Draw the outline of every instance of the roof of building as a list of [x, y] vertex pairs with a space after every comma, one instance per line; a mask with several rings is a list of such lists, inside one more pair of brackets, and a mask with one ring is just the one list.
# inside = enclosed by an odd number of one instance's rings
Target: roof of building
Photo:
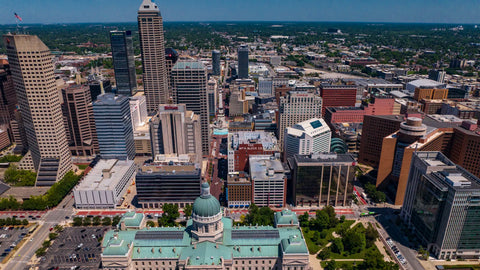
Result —
[[[229, 218], [222, 218], [223, 230], [222, 237], [215, 241], [206, 240], [198, 242], [193, 236], [192, 231], [194, 227], [195, 218], [187, 221], [186, 227], [160, 227], [137, 229], [129, 228], [125, 229], [120, 226], [115, 230], [111, 230], [106, 232], [102, 242], [102, 257], [125, 257], [130, 256], [134, 260], [157, 259], [178, 259], [184, 261], [189, 265], [203, 266], [212, 265], [220, 265], [223, 260], [230, 260], [234, 258], [265, 258], [280, 257], [284, 254], [295, 254], [308, 255], [307, 247], [301, 231], [298, 225], [298, 220], [295, 213], [290, 210], [285, 210], [275, 214], [275, 226], [233, 226], [233, 220]], [[204, 208], [203, 202], [215, 200], [218, 208], [215, 212], [221, 214], [218, 201], [210, 195], [208, 183], [202, 183], [202, 195], [198, 198], [193, 207], [193, 212], [197, 214], [204, 211], [211, 211]], [[137, 228], [141, 225], [143, 218], [143, 213], [127, 212], [122, 218], [120, 224]], [[264, 159], [269, 156], [259, 156]]]
[[425, 88], [429, 88], [429, 87], [433, 88], [437, 87], [441, 87], [445, 86], [445, 84], [429, 79], [417, 79], [406, 84], [416, 87]]
[[304, 133], [310, 137], [314, 137], [318, 135], [326, 132], [330, 132], [330, 128], [329, 127], [323, 119], [319, 118], [313, 118], [296, 124], [292, 127], [288, 127], [287, 129], [287, 133], [298, 137], [302, 136]]
[[221, 209], [219, 201], [215, 197], [210, 194], [210, 188], [208, 183], [205, 182], [201, 184], [202, 195], [195, 200], [193, 205], [192, 212], [195, 215], [202, 217], [211, 217], [215, 216], [220, 213]]
[[124, 102], [128, 102], [129, 105], [129, 101], [128, 97], [121, 95], [116, 95], [112, 93], [106, 93], [98, 96], [96, 101], [93, 102], [94, 108], [96, 104], [97, 105], [115, 105], [120, 104]]
[[375, 86], [379, 87], [384, 86], [403, 86], [400, 84], [395, 84], [386, 80], [379, 78], [347, 78], [342, 80], [349, 82], [353, 82], [357, 85], [362, 86]]
[[277, 140], [273, 132], [259, 131], [236, 131], [238, 132], [233, 132], [229, 134], [229, 141], [230, 141], [228, 146], [230, 149], [237, 150], [240, 144], [262, 144], [264, 150], [278, 151], [279, 149], [277, 144]]
[[269, 155], [249, 155], [250, 174], [252, 180], [259, 180], [266, 179], [279, 180], [284, 179], [285, 175], [284, 167], [280, 161]]
[[138, 213], [131, 211], [127, 212], [122, 216], [122, 217], [119, 223], [120, 225], [122, 222], [124, 223], [126, 227], [137, 228], [139, 228], [144, 218], [144, 216], [142, 213]]
[[201, 61], [180, 61], [176, 63], [172, 69], [173, 70], [194, 69], [206, 69]]
[[119, 183], [130, 168], [135, 165], [133, 160], [101, 159], [95, 166], [84, 178], [76, 187], [75, 190], [113, 190], [118, 183]]
[[284, 210], [275, 213], [275, 222], [276, 226], [281, 225], [298, 225], [299, 223], [297, 216], [295, 213], [288, 209], [284, 209]]
[[157, 5], [150, 0], [143, 0], [143, 1], [139, 8], [139, 12], [152, 11], [159, 12], [159, 9]]
[[302, 239], [297, 237], [296, 235], [292, 235], [287, 239], [282, 239], [281, 244], [282, 250], [284, 253], [291, 254], [303, 254], [308, 251], [307, 247], [306, 246], [302, 244]]
[[347, 153], [343, 154], [327, 153], [313, 153], [315, 154], [305, 155], [294, 155], [293, 159], [295, 159], [297, 164], [300, 163], [304, 163], [308, 164], [310, 163], [313, 167], [315, 164], [324, 163], [346, 163], [353, 164], [355, 163], [355, 159], [352, 154]]

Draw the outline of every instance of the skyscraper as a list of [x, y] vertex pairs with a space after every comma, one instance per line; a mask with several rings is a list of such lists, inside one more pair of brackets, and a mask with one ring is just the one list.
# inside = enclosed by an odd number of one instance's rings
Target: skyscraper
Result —
[[249, 64], [249, 49], [248, 45], [241, 45], [238, 49], [238, 77], [239, 79], [243, 79], [248, 78]]
[[119, 159], [123, 160], [128, 159], [132, 160], [135, 156], [135, 148], [132, 123], [131, 120], [129, 99], [124, 96], [116, 96], [111, 93], [99, 95], [93, 105], [93, 109], [98, 140], [101, 158], [106, 159]]
[[172, 82], [174, 103], [179, 104], [185, 104], [187, 110], [189, 110], [200, 116], [202, 143], [202, 149], [203, 155], [207, 155], [209, 147], [209, 135], [208, 124], [209, 120], [207, 98], [207, 72], [202, 62], [177, 62], [172, 70]]
[[280, 101], [279, 115], [280, 121], [278, 121], [278, 134], [280, 145], [283, 150], [283, 146], [285, 133], [286, 128], [292, 126], [297, 123], [313, 118], [321, 118], [322, 106], [322, 98], [312, 93], [305, 92], [291, 91], [286, 93], [288, 94], [281, 98]]
[[69, 139], [69, 148], [72, 154], [78, 156], [93, 156], [98, 150], [98, 142], [96, 134], [91, 97], [89, 87], [84, 85], [73, 85], [65, 89], [62, 89], [64, 114], [66, 116], [67, 122], [66, 128]]
[[[4, 38], [18, 101], [24, 124], [30, 153], [33, 163], [31, 167], [38, 171], [37, 181], [36, 185], [51, 185], [62, 178], [72, 167], [71, 155], [68, 146], [61, 108], [60, 95], [56, 87], [52, 57], [48, 48], [37, 36], [27, 35], [18, 35], [6, 34]], [[45, 174], [41, 167], [49, 167], [49, 172]]]
[[220, 65], [221, 55], [220, 51], [216, 50], [213, 50], [212, 53], [212, 75], [217, 76], [218, 76], [221, 74], [221, 70]]
[[136, 72], [135, 68], [133, 44], [132, 36], [131, 31], [111, 31], [110, 34], [111, 46], [115, 76], [117, 92], [117, 94], [128, 96], [134, 95], [137, 89], [136, 78]]
[[[178, 60], [179, 56], [177, 52], [177, 51], [172, 48], [166, 48], [165, 51], [166, 66], [167, 76], [168, 85], [169, 89], [172, 89], [171, 75], [171, 71], [173, 67]], [[172, 94], [171, 91], [170, 94]]]
[[199, 116], [191, 111], [187, 111], [185, 104], [173, 104], [171, 105], [160, 105], [158, 113], [151, 119], [150, 126], [150, 133], [153, 157], [159, 154], [175, 154], [179, 155], [184, 154], [188, 154], [195, 155], [195, 162], [200, 163], [202, 156], [202, 147], [200, 121]]
[[158, 111], [158, 104], [166, 104], [171, 94], [168, 89], [167, 68], [166, 70], [164, 41], [163, 26], [163, 21], [158, 6], [150, 0], [144, 0], [141, 5], [138, 11], [138, 23], [140, 44], [142, 55], [143, 76], [144, 90], [147, 101], [147, 109], [149, 114]]

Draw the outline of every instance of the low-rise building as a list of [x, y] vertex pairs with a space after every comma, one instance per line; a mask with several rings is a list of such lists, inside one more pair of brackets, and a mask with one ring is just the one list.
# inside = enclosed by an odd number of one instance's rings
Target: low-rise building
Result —
[[248, 160], [250, 155], [272, 155], [277, 154], [279, 157], [280, 149], [277, 144], [277, 140], [274, 134], [269, 132], [261, 131], [247, 132], [242, 131], [238, 132], [233, 132], [228, 135], [228, 172], [243, 171], [248, 171]]
[[252, 185], [250, 177], [247, 173], [243, 172], [236, 172], [228, 174], [227, 179], [227, 184], [226, 191], [227, 195], [228, 207], [236, 207], [247, 208], [250, 206], [252, 199]]
[[188, 204], [192, 204], [200, 192], [201, 174], [201, 170], [198, 164], [192, 163], [190, 161], [192, 157], [188, 157], [188, 155], [182, 155], [178, 157], [157, 156], [154, 163], [143, 166], [138, 170], [136, 180], [137, 198], [140, 205], [144, 208], [161, 208], [165, 203], [174, 204], [183, 207]]
[[284, 207], [286, 202], [286, 197], [287, 179], [284, 168], [281, 162], [273, 156], [269, 155], [251, 155], [249, 158], [250, 173], [252, 184], [253, 193], [252, 196], [252, 201], [258, 206], [265, 206]]
[[[108, 270], [121, 269], [133, 269], [137, 270], [150, 269], [252, 269], [291, 269], [306, 270], [309, 266], [309, 255], [305, 240], [298, 225], [296, 214], [286, 209], [274, 216], [274, 226], [234, 226], [232, 219], [223, 217], [223, 212], [217, 199], [210, 194], [208, 184], [203, 182], [201, 196], [196, 199], [193, 208], [192, 218], [187, 221], [186, 227], [163, 227], [132, 229], [120, 227], [116, 230], [111, 230], [106, 233], [102, 241], [102, 252], [101, 256], [103, 268]], [[131, 223], [138, 224], [138, 220], [130, 216]]]
[[74, 194], [75, 206], [77, 208], [115, 208], [116, 206], [121, 200], [135, 176], [136, 172], [136, 166], [132, 160], [101, 159], [95, 166], [75, 188], [73, 194]]

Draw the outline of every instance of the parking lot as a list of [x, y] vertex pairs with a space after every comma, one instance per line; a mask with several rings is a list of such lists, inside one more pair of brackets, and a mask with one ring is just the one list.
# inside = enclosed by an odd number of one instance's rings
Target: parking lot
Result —
[[48, 250], [46, 255], [42, 258], [41, 257], [40, 269], [56, 269], [60, 270], [65, 269], [72, 269], [72, 267], [80, 267], [77, 269], [99, 269], [101, 261], [100, 255], [101, 253], [101, 244], [98, 240], [103, 237], [105, 230], [111, 227], [67, 227], [59, 235]]
[[29, 228], [23, 227], [24, 226], [18, 227], [8, 226], [6, 227], [0, 227], [0, 261], [1, 261], [7, 257], [9, 253], [11, 253], [15, 246], [19, 244], [22, 239], [28, 234]]

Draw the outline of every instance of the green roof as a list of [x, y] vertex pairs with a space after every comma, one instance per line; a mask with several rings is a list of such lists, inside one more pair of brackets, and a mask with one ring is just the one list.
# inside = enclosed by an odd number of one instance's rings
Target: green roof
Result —
[[[102, 244], [103, 251], [102, 256], [125, 256], [129, 250], [129, 244], [132, 249], [132, 260], [163, 258], [184, 260], [189, 257], [188, 265], [219, 265], [222, 259], [228, 260], [235, 258], [249, 258], [254, 257], [263, 258], [280, 257], [281, 253], [300, 254], [308, 254], [308, 250], [299, 227], [295, 226], [282, 227], [264, 226], [233, 226], [233, 219], [223, 217], [223, 237], [216, 243], [206, 241], [195, 244], [196, 240], [192, 238], [191, 231], [193, 224], [193, 219], [188, 220], [186, 227], [162, 227], [146, 228], [139, 230], [110, 231], [106, 232]], [[290, 211], [282, 211], [283, 215], [276, 214], [277, 224], [285, 223], [290, 224], [289, 220], [296, 220], [289, 216]], [[251, 231], [251, 236], [232, 239], [232, 231]], [[278, 231], [277, 235], [273, 237], [263, 236], [263, 231]], [[135, 218], [135, 213], [126, 213], [126, 217]], [[149, 234], [144, 232], [163, 232]], [[245, 236], [249, 234], [241, 233]]]
[[285, 209], [283, 210], [275, 213], [275, 224], [278, 225], [298, 225], [298, 219], [296, 214], [290, 210], [289, 209]]
[[180, 260], [185, 260], [189, 257], [188, 265], [221, 265], [221, 258], [228, 260], [232, 260], [232, 254], [230, 248], [220, 244], [216, 244], [211, 242], [205, 241], [189, 247], [182, 250]]
[[119, 224], [121, 224], [123, 221], [125, 225], [127, 227], [140, 227], [142, 221], [144, 217], [145, 216], [141, 213], [138, 213], [131, 211], [130, 212], [126, 212], [122, 217]]
[[200, 61], [178, 61], [174, 66], [172, 69], [173, 70], [186, 69], [201, 69], [203, 70], [205, 68], [202, 62]]
[[107, 256], [121, 256], [125, 255], [128, 251], [128, 244], [131, 244], [133, 242], [136, 232], [137, 231], [117, 231], [111, 230], [106, 232], [102, 242], [102, 246], [104, 249], [102, 255]]
[[308, 250], [303, 239], [304, 238], [299, 237], [295, 235], [291, 235], [288, 239], [282, 239], [281, 245], [282, 249], [283, 252], [287, 254], [303, 254], [308, 253]]
[[193, 209], [192, 210], [193, 214], [203, 217], [209, 217], [217, 215], [221, 210], [219, 201], [213, 196], [209, 193], [209, 187], [208, 183], [204, 182], [206, 183], [202, 183], [201, 187], [202, 191], [202, 195], [195, 200], [193, 205]]

